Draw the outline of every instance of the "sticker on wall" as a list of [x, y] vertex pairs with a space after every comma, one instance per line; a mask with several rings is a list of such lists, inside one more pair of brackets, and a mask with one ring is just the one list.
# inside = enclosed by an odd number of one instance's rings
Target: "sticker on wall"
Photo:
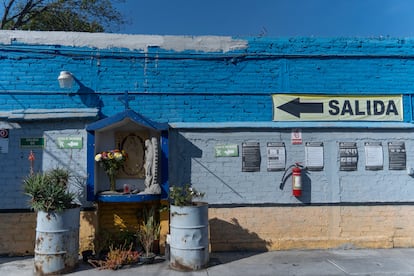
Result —
[[82, 149], [83, 145], [82, 137], [58, 137], [57, 140], [58, 147], [61, 149]]
[[324, 152], [323, 143], [321, 142], [307, 142], [305, 146], [305, 160], [306, 168], [309, 170], [317, 171], [319, 170], [323, 170], [324, 166]]
[[382, 170], [383, 168], [383, 152], [382, 143], [380, 142], [366, 142], [365, 145], [365, 166], [366, 170]]
[[215, 157], [239, 157], [238, 146], [237, 144], [227, 144], [225, 145], [216, 145], [215, 148]]
[[260, 146], [259, 142], [246, 142], [242, 143], [242, 171], [245, 172], [255, 172], [260, 171], [261, 158], [260, 151]]
[[20, 147], [23, 148], [44, 148], [45, 144], [45, 141], [43, 137], [32, 137], [30, 138], [21, 138], [20, 141]]
[[9, 143], [9, 130], [7, 129], [0, 129], [0, 153], [8, 153]]
[[267, 171], [283, 171], [285, 170], [286, 156], [285, 144], [282, 142], [268, 142], [267, 145]]
[[302, 130], [300, 129], [292, 129], [291, 136], [291, 143], [295, 145], [302, 144]]
[[397, 141], [395, 142], [389, 142], [388, 145], [389, 165], [389, 169], [392, 170], [405, 170], [406, 168], [406, 153], [405, 144], [406, 143]]
[[355, 142], [340, 142], [339, 145], [340, 167], [340, 171], [355, 171], [357, 170], [358, 158], [358, 151], [357, 146]]

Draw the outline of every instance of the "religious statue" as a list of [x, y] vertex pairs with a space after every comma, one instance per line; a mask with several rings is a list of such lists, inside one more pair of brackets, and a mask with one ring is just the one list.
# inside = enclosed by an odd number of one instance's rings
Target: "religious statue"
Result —
[[146, 187], [144, 191], [140, 193], [147, 194], [161, 194], [161, 188], [158, 182], [157, 175], [158, 177], [158, 141], [156, 137], [151, 137], [153, 138], [145, 140], [145, 162], [144, 166], [145, 172], [145, 180], [144, 182]]

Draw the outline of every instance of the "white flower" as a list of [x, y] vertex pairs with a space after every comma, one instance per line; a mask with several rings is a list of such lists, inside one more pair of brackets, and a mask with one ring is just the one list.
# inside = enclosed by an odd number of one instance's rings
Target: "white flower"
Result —
[[114, 155], [115, 160], [117, 160], [118, 161], [123, 159], [123, 156], [121, 152], [115, 152]]
[[98, 162], [100, 162], [102, 159], [102, 154], [97, 154], [95, 157], [95, 161]]

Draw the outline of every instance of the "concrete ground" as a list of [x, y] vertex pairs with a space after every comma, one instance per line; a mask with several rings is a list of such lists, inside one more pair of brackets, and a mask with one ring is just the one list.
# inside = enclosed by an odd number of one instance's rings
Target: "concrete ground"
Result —
[[[414, 248], [407, 249], [382, 249], [374, 250], [370, 249], [348, 250], [311, 250], [301, 251], [297, 250], [285, 251], [277, 251], [261, 253], [257, 252], [234, 252], [212, 253], [210, 257], [210, 262], [207, 268], [199, 271], [185, 272], [177, 271], [170, 268], [168, 261], [158, 256], [154, 264], [128, 266], [115, 271], [109, 270], [99, 270], [81, 262], [79, 268], [68, 275], [85, 275], [89, 276], [98, 275], [179, 275], [183, 276], [200, 275], [213, 276], [252, 275], [256, 276], [263, 275], [305, 275], [309, 276], [342, 275], [414, 275]], [[5, 276], [17, 276], [33, 275], [33, 257], [1, 257], [0, 262], [0, 275]]]

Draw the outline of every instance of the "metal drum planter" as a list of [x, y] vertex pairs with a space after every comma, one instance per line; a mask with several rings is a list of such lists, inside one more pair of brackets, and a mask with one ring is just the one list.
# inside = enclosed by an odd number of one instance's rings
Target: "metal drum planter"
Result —
[[63, 214], [64, 218], [64, 224], [68, 230], [65, 236], [65, 245], [66, 253], [64, 258], [65, 266], [65, 271], [70, 271], [78, 267], [79, 263], [79, 239], [80, 217], [80, 207], [74, 208], [66, 209]]
[[62, 212], [50, 212], [38, 211], [37, 218], [34, 265], [36, 274], [41, 275], [56, 274], [69, 272], [78, 266], [79, 256], [79, 236], [80, 214], [80, 207], [67, 209]]
[[208, 203], [197, 202], [192, 206], [177, 206], [171, 205], [170, 212], [170, 266], [175, 269], [180, 270], [198, 270], [206, 267], [209, 261], [209, 244], [208, 221]]
[[64, 224], [64, 217], [62, 212], [50, 212], [38, 211], [37, 216], [36, 236], [35, 247], [35, 254], [34, 261], [35, 273], [39, 275], [55, 274], [65, 271], [65, 262], [64, 260], [66, 252], [65, 247], [65, 239], [68, 230]]

